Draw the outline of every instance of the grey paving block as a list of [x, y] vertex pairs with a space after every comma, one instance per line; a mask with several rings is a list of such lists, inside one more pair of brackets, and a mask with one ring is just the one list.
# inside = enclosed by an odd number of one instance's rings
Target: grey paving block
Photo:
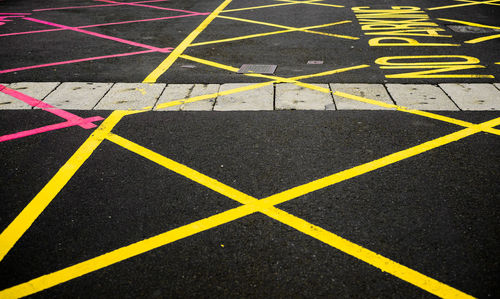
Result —
[[[168, 84], [160, 97], [154, 110], [157, 110], [157, 105], [177, 100], [192, 98], [198, 96], [216, 93], [219, 91], [220, 84]], [[160, 109], [162, 111], [211, 111], [215, 103], [215, 98], [189, 103], [183, 104]]]
[[51, 93], [45, 98], [44, 102], [46, 103], [62, 109], [91, 110], [99, 101], [111, 87], [114, 83], [97, 83], [75, 82], [65, 82], [60, 85]]
[[387, 89], [397, 105], [406, 107], [411, 109], [422, 110], [442, 110], [459, 111], [457, 107], [443, 91], [438, 86], [427, 84], [386, 84]]
[[156, 103], [166, 85], [166, 84], [131, 83], [116, 83], [94, 108], [96, 110], [139, 110], [148, 107], [151, 109]]
[[[351, 84], [331, 83], [330, 85], [332, 92], [338, 91], [362, 97], [383, 102], [389, 104], [394, 104], [390, 96], [387, 92], [385, 88], [382, 84]], [[338, 110], [385, 110], [390, 108], [387, 108], [358, 101], [338, 96], [333, 94], [335, 104]]]
[[[39, 100], [42, 100], [61, 83], [57, 82], [20, 82], [18, 83], [11, 83], [8, 87], [12, 89], [16, 90], [24, 94]], [[0, 92], [0, 109], [32, 109], [32, 106], [25, 103], [24, 102], [13, 97]]]
[[439, 85], [462, 110], [500, 110], [500, 91], [493, 84], [481, 83], [467, 84], [445, 83]]
[[[300, 86], [291, 83], [276, 84], [275, 107], [276, 110], [325, 110], [327, 106], [333, 104], [333, 98], [331, 94], [325, 93]], [[328, 89], [329, 89], [328, 84], [314, 84], [314, 85]]]
[[[273, 104], [274, 88], [271, 84], [255, 89], [222, 96], [219, 96], [216, 101], [214, 108], [215, 111], [250, 111], [269, 110], [273, 110]], [[251, 83], [227, 83], [220, 86], [219, 92], [222, 92], [233, 89], [250, 85], [254, 85]]]

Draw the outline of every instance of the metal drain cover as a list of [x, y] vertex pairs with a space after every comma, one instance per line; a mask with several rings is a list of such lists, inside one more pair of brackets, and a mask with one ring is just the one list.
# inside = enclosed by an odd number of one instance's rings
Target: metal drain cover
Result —
[[250, 64], [243, 64], [237, 73], [248, 73], [269, 74], [274, 74], [275, 71], [277, 67], [277, 65], [270, 65]]

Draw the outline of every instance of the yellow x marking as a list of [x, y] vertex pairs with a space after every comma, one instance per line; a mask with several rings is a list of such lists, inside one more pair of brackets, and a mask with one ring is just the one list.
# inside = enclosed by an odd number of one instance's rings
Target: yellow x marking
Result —
[[[211, 44], [229, 42], [239, 40], [262, 37], [267, 36], [285, 33], [297, 31], [302, 31], [310, 29], [322, 28], [337, 25], [348, 23], [350, 23], [353, 21], [349, 21], [345, 20], [347, 21], [342, 21], [333, 23], [304, 27], [294, 29], [290, 29], [270, 32], [257, 34], [248, 35], [231, 38], [210, 41], [191, 44], [190, 47], [194, 47], [199, 46]], [[352, 39], [352, 37], [342, 35], [334, 34], [329, 34], [327, 35], [342, 38]], [[357, 39], [359, 38], [354, 38]]]
[[[310, 1], [306, 1], [302, 2], [296, 1], [284, 1], [289, 3], [286, 3], [273, 4], [258, 6], [242, 8], [225, 10], [223, 11], [224, 13], [229, 12], [235, 12], [239, 11], [252, 10], [265, 8], [276, 7], [292, 5], [301, 4], [311, 4], [311, 3], [323, 1], [324, 0], [312, 0]], [[332, 5], [331, 6], [338, 7], [342, 7], [344, 6], [336, 5]]]
[[104, 139], [108, 140], [213, 190], [242, 204], [238, 207], [129, 245], [91, 259], [4, 290], [0, 292], [2, 298], [16, 298], [29, 295], [65, 282], [151, 250], [254, 213], [259, 212], [290, 226], [310, 236], [414, 285], [440, 297], [471, 298], [471, 296], [427, 276], [377, 254], [345, 239], [275, 207], [276, 205], [386, 166], [420, 154], [433, 149], [459, 140], [500, 124], [500, 117], [484, 123], [472, 126], [419, 145], [317, 180], [259, 200], [215, 180], [192, 169], [110, 132], [113, 128], [124, 116], [144, 111], [115, 111], [96, 130], [61, 169], [40, 193], [45, 192], [45, 200], [41, 203], [37, 203], [35, 209], [40, 209], [39, 214], [45, 208]]
[[500, 0], [480, 1], [459, 0], [458, 0], [454, 0], [460, 2], [465, 2], [467, 3], [457, 4], [453, 5], [443, 6], [428, 8], [428, 10], [438, 10], [452, 8], [468, 6], [484, 4], [487, 5], [500, 5], [496, 2], [500, 2]]
[[300, 28], [298, 28], [287, 26], [258, 21], [240, 18], [225, 16], [219, 15], [218, 18], [222, 18], [227, 19], [244, 22], [275, 27], [285, 29], [292, 31], [299, 31], [304, 32], [321, 35], [328, 36], [336, 37], [354, 40], [358, 40], [360, 38], [344, 35], [332, 34]]
[[[466, 25], [474, 27], [483, 28], [493, 29], [500, 30], [500, 27], [493, 26], [480, 24], [466, 21], [457, 20], [451, 19], [440, 18], [437, 20], [452, 22]], [[500, 34], [496, 34], [487, 36], [483, 37], [477, 38], [470, 40], [464, 42], [466, 43], [475, 44], [481, 42], [498, 38], [500, 38]]]

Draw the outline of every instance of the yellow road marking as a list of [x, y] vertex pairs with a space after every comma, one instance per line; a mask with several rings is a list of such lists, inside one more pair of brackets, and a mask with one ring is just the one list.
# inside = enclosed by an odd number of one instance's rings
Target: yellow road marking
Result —
[[[255, 38], [273, 35], [285, 33], [298, 31], [310, 29], [322, 28], [330, 26], [338, 25], [340, 24], [351, 23], [351, 21], [341, 21], [338, 22], [327, 24], [311, 26], [294, 29], [290, 29], [270, 32], [241, 36], [236, 37], [210, 41], [191, 44], [190, 47], [200, 46], [205, 45], [219, 43], [228, 42], [247, 39]], [[330, 34], [336, 37], [340, 37], [343, 38], [343, 36], [336, 34]]]
[[468, 6], [474, 5], [485, 4], [495, 4], [495, 3], [500, 1], [500, 0], [494, 0], [490, 1], [460, 1], [463, 2], [468, 2], [466, 3], [458, 4], [443, 6], [428, 8], [428, 10], [436, 10], [452, 8]]
[[220, 12], [232, 2], [232, 0], [226, 0], [209, 15], [205, 20], [178, 45], [158, 67], [154, 70], [144, 79], [143, 83], [154, 83], [164, 72], [168, 70], [171, 66], [177, 59], [185, 50], [189, 45], [217, 16]]
[[345, 6], [340, 5], [328, 4], [322, 3], [318, 3], [311, 1], [306, 1], [300, 2], [302, 1], [284, 0], [277, 0], [275, 1], [287, 2], [297, 4], [306, 4], [322, 6], [334, 7], [338, 8], [342, 8]]
[[59, 170], [49, 182], [45, 186], [9, 225], [0, 236], [0, 262], [15, 244], [29, 228], [32, 224], [51, 202], [60, 191], [89, 157], [93, 152], [101, 143], [114, 126], [126, 115], [136, 113], [128, 111], [115, 111], [96, 129], [65, 164]]
[[466, 43], [475, 44], [481, 42], [490, 40], [498, 38], [500, 38], [500, 34], [495, 34], [497, 35], [493, 35], [477, 38], [470, 40], [464, 42]]
[[108, 133], [108, 139], [167, 168], [196, 181], [203, 185], [219, 192], [219, 190], [231, 198], [247, 204], [175, 229], [151, 238], [126, 246], [111, 252], [10, 288], [0, 291], [0, 296], [7, 298], [27, 296], [70, 280], [95, 271], [132, 257], [178, 240], [240, 218], [253, 213], [259, 211], [325, 243], [395, 276], [440, 297], [447, 297], [470, 298], [470, 296], [462, 292], [388, 259], [312, 224], [278, 209], [273, 206], [334, 184], [417, 155], [430, 150], [461, 139], [500, 124], [500, 118], [491, 120], [433, 140], [411, 148], [330, 176], [277, 194], [258, 201], [254, 198], [216, 181], [188, 167], [153, 152], [116, 135]]
[[316, 31], [305, 29], [298, 28], [282, 25], [274, 24], [266, 22], [257, 21], [248, 19], [232, 17], [220, 15], [219, 14], [218, 18], [221, 18], [250, 23], [274, 27], [296, 31], [304, 32], [321, 35], [328, 36], [336, 37], [354, 40], [358, 40], [360, 38], [346, 35], [333, 34]]
[[[440, 18], [437, 20], [452, 22], [466, 25], [474, 27], [485, 28], [498, 30], [500, 27], [480, 24], [466, 21], [465, 21], [450, 19]], [[474, 44], [481, 42], [486, 41], [493, 39], [500, 38], [500, 34], [495, 34], [487, 36], [483, 37], [477, 38], [471, 40], [465, 41], [465, 43]]]
[[[392, 109], [433, 119], [465, 127], [470, 127], [475, 125], [475, 124], [429, 112], [423, 111], [415, 110], [402, 106], [391, 104], [350, 94], [337, 91], [334, 91], [333, 94], [350, 99], [374, 105]], [[317, 75], [301, 76], [294, 78], [284, 78], [276, 76], [259, 74], [244, 74], [247, 76], [265, 78], [271, 79], [277, 82], [287, 82], [291, 83], [314, 90], [325, 93], [332, 93], [330, 89], [317, 86], [307, 83], [299, 82], [297, 78], [309, 78]], [[183, 55], [182, 58], [215, 67], [235, 72], [236, 68], [207, 60], [186, 55]], [[492, 128], [486, 128], [485, 132], [491, 133], [496, 135], [500, 135], [500, 130]], [[343, 69], [343, 71], [365, 67], [366, 65], [359, 66]]]

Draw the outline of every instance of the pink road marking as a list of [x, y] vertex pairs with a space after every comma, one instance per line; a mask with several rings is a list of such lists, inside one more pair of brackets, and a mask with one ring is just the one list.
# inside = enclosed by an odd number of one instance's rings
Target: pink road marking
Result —
[[193, 13], [198, 13], [196, 12], [183, 10], [170, 8], [166, 8], [155, 6], [147, 5], [143, 4], [133, 3], [120, 2], [108, 0], [94, 0], [96, 1], [109, 3], [113, 3], [117, 4], [120, 3], [124, 5], [136, 6], [143, 7], [152, 8], [161, 10], [165, 10], [172, 11], [188, 13], [192, 14]]
[[[64, 7], [54, 8], [36, 9], [32, 11], [42, 11], [57, 10], [74, 9], [85, 8], [104, 7], [115, 6], [124, 5], [122, 4], [106, 4], [102, 5], [98, 5], [82, 6]], [[149, 3], [160, 2], [169, 1], [167, 0], [147, 0], [149, 1], [145, 1], [135, 2], [136, 3]]]
[[[12, 69], [0, 70], [0, 74], [26, 70], [40, 68], [60, 65], [69, 64], [88, 61], [104, 59], [111, 58], [129, 56], [157, 52], [153, 50], [147, 50], [143, 51], [133, 52], [127, 53], [117, 54], [87, 58], [72, 60], [58, 62], [31, 66], [16, 68]], [[169, 50], [167, 51], [162, 51], [162, 53], [169, 53], [174, 48], [164, 48]]]
[[[67, 120], [71, 122], [76, 122], [82, 120], [82, 118], [78, 116], [64, 110], [56, 108], [51, 105], [29, 96], [15, 90], [11, 89], [0, 84], [0, 88], [3, 87], [0, 92], [4, 93], [24, 102], [33, 107], [38, 107], [43, 110], [58, 116]], [[96, 125], [89, 123], [83, 123], [78, 125], [83, 128], [88, 129], [96, 127]]]
[[[190, 14], [175, 16], [164, 17], [148, 19], [136, 20], [117, 22], [112, 23], [108, 23], [89, 25], [74, 27], [79, 29], [86, 28], [115, 25], [134, 23], [140, 22], [144, 22], [162, 20], [172, 19], [203, 15], [207, 15], [210, 13], [198, 13], [194, 14]], [[49, 29], [32, 31], [24, 32], [10, 33], [4, 34], [0, 34], [0, 37], [7, 36], [20, 35], [38, 33], [58, 31], [67, 30], [65, 29], [60, 28], [56, 29]]]
[[92, 122], [99, 121], [103, 120], [103, 118], [99, 116], [95, 117], [92, 117], [75, 121], [68, 121], [61, 123], [46, 126], [34, 129], [23, 131], [17, 133], [0, 136], [0, 142], [16, 139], [43, 133], [60, 129], [78, 125], [85, 124], [91, 124], [95, 126]]
[[41, 20], [36, 19], [27, 17], [23, 19], [27, 20], [47, 25], [74, 31], [98, 37], [105, 39], [111, 40], [122, 43], [127, 44], [138, 47], [140, 47], [160, 52], [169, 53], [167, 52], [163, 52], [166, 51], [161, 48], [156, 47], [119, 38], [110, 36], [89, 31], [77, 28], [58, 24]]
[[0, 13], [0, 15], [23, 15], [21, 16], [26, 15], [31, 15], [31, 13]]

